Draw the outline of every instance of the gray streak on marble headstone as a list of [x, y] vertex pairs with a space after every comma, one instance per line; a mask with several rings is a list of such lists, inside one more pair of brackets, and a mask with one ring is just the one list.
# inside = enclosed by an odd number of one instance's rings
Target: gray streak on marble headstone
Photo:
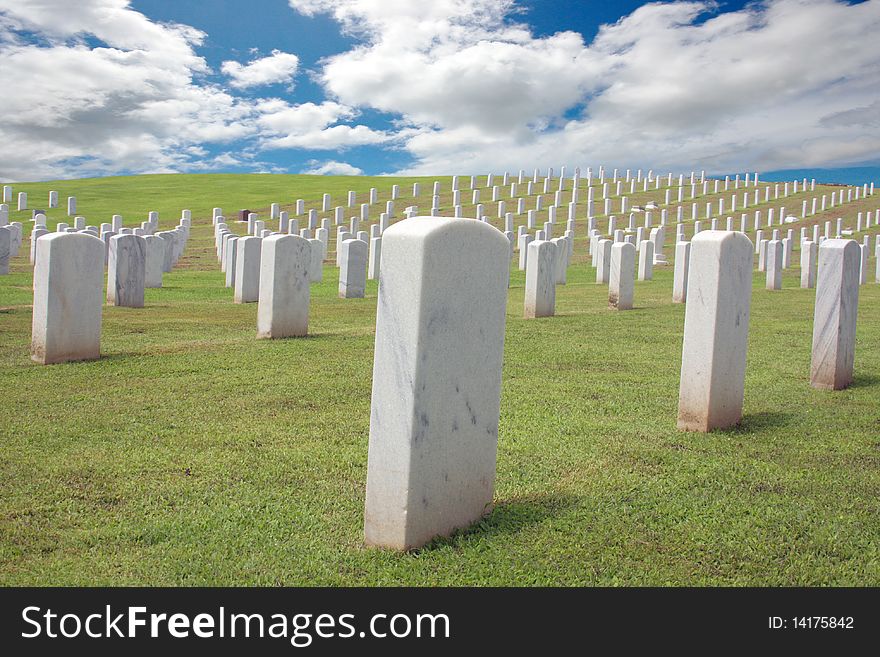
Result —
[[852, 383], [858, 306], [861, 250], [858, 243], [852, 240], [830, 239], [820, 244], [815, 304], [810, 381], [814, 388], [837, 390], [845, 388]]

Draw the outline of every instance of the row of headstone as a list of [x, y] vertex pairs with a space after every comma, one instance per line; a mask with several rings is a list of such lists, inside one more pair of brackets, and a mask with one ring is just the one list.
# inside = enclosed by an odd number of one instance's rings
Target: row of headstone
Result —
[[[506, 303], [513, 239], [484, 222], [418, 216], [389, 227], [382, 237], [382, 261], [377, 310], [364, 534], [368, 544], [409, 550], [474, 522], [491, 509], [500, 414], [500, 392]], [[704, 431], [733, 425], [741, 420], [754, 246], [739, 232], [703, 231], [686, 244], [692, 251], [681, 260], [689, 265], [688, 296], [702, 300], [686, 307], [678, 424], [682, 429]], [[81, 233], [55, 233], [38, 238], [34, 312], [34, 357], [44, 363], [95, 357], [99, 355], [103, 244], [86, 230]], [[251, 289], [245, 282], [245, 267], [235, 269], [235, 258], [258, 274], [258, 336], [269, 339], [306, 334], [313, 249], [323, 252], [321, 240], [286, 234], [237, 237], [219, 220], [215, 232], [218, 256], [235, 274], [236, 292], [241, 271], [241, 293]], [[851, 381], [859, 244], [848, 240], [825, 240], [820, 249], [811, 383], [817, 387], [841, 387]], [[555, 292], [570, 257], [571, 237], [532, 240], [520, 236], [520, 251], [526, 250], [526, 278], [534, 278], [535, 302]], [[636, 245], [629, 241], [594, 240], [597, 258], [608, 258], [608, 267], [597, 267], [610, 286], [609, 300], [616, 308], [625, 308], [635, 268]], [[120, 235], [111, 237], [111, 265], [117, 300], [138, 284], [139, 276], [131, 272], [147, 249], [129, 246], [141, 236]], [[340, 246], [340, 295], [364, 286], [361, 274], [368, 264], [365, 240], [347, 236]], [[46, 318], [72, 303], [89, 310], [57, 323]], [[639, 255], [652, 265], [659, 232], [639, 244]], [[69, 297], [60, 303], [57, 287], [67, 280]], [[71, 334], [92, 338], [70, 341]]]
[[[161, 287], [163, 272], [170, 272], [182, 254], [188, 239], [191, 219], [186, 212], [175, 230], [143, 235], [106, 229], [100, 237], [96, 229], [50, 232], [44, 227], [35, 229], [32, 235], [32, 247], [34, 270], [34, 293], [31, 352], [33, 360], [45, 364], [99, 358], [100, 344], [104, 265], [107, 258], [107, 287], [106, 300], [109, 305], [137, 308], [144, 307], [145, 287]], [[159, 220], [156, 216], [149, 219], [151, 225]]]
[[[378, 302], [364, 535], [368, 544], [409, 550], [475, 522], [490, 509], [494, 480], [509, 245], [481, 222], [421, 217], [395, 225], [387, 233]], [[702, 300], [686, 307], [677, 426], [684, 430], [705, 431], [733, 426], [742, 419], [754, 248], [744, 233], [706, 230], [689, 242], [679, 242], [677, 262], [690, 263], [685, 295]], [[858, 280], [858, 243], [831, 239], [823, 243], [818, 279], [811, 382], [816, 387], [843, 387], [851, 381]], [[527, 252], [527, 316], [552, 314], [556, 250], [550, 241], [520, 238]], [[627, 304], [629, 279], [624, 273], [634, 269], [635, 244], [602, 240], [610, 245], [617, 308]]]
[[[29, 209], [28, 202], [28, 196], [27, 192], [19, 192], [17, 196], [17, 211], [23, 211]], [[12, 186], [6, 184], [3, 188], [3, 204], [11, 203], [13, 199]], [[58, 207], [58, 191], [50, 191], [48, 197], [48, 208], [53, 209]], [[73, 216], [76, 212], [76, 197], [72, 196], [67, 198], [68, 204], [68, 216]]]
[[[518, 185], [523, 183], [522, 174], [517, 182], [510, 182], [510, 174], [504, 173], [501, 187], [493, 184], [493, 177], [490, 173], [486, 179], [486, 187], [492, 190], [492, 200], [499, 202], [498, 215], [502, 216], [506, 210], [505, 202], [501, 198], [500, 188], [510, 185], [510, 198], [516, 201], [516, 215], [525, 213], [524, 198], [517, 197]], [[462, 216], [459, 176], [452, 176], [453, 205], [457, 216]], [[361, 219], [365, 221], [369, 218], [369, 207], [378, 202], [378, 189], [370, 188], [368, 202], [360, 204]], [[476, 218], [481, 219], [480, 189], [477, 185], [475, 176], [471, 176], [472, 204], [478, 207]], [[394, 217], [394, 201], [400, 197], [400, 185], [394, 184], [391, 191], [391, 199], [386, 201], [386, 215]], [[591, 169], [587, 169], [587, 217], [593, 217], [593, 189], [591, 185]], [[578, 168], [572, 178], [573, 184], [569, 213], [576, 214], [576, 210], [570, 206], [576, 206], [580, 173]], [[432, 188], [432, 215], [439, 214], [439, 195], [441, 190], [440, 181], [434, 181]], [[555, 203], [549, 207], [551, 211], [564, 205], [561, 194], [565, 187], [565, 177], [561, 174], [559, 188], [555, 193]], [[600, 166], [602, 192], [606, 201], [604, 214], [610, 215], [608, 183], [604, 183], [604, 171]], [[321, 212], [330, 212], [332, 204], [332, 196], [324, 192], [321, 201]], [[270, 208], [270, 219], [281, 219], [280, 203], [271, 203]], [[305, 214], [305, 199], [298, 199], [295, 204], [295, 217]], [[333, 209], [336, 226], [341, 224], [345, 207], [337, 206]], [[347, 208], [357, 206], [357, 192], [349, 191], [347, 197]], [[650, 170], [644, 179], [646, 191], [649, 179], [656, 181], [656, 189], [660, 188], [661, 176], [654, 177]], [[309, 228], [314, 229], [318, 210], [313, 208], [309, 211]], [[545, 179], [544, 195], [550, 191], [548, 183], [554, 178], [552, 168]], [[678, 202], [684, 200], [681, 189], [684, 185], [683, 173], [678, 179], [679, 189]], [[704, 193], [708, 193], [708, 182], [703, 171], [700, 178]], [[641, 172], [631, 179], [628, 169], [626, 181], [634, 183], [642, 180]], [[543, 210], [542, 196], [538, 195], [535, 201], [535, 211]], [[421, 192], [420, 183], [413, 183], [413, 197], [418, 198]], [[781, 197], [789, 196], [789, 183], [785, 183]], [[765, 202], [770, 202], [770, 188], [769, 184], [765, 188]], [[774, 186], [774, 199], [780, 198], [779, 183]], [[863, 194], [873, 193], [873, 186], [865, 184]], [[613, 182], [618, 185], [617, 196], [621, 195], [616, 168]], [[754, 203], [759, 204], [759, 189], [754, 189]], [[667, 179], [669, 188], [673, 187], [673, 175], [669, 172]], [[725, 178], [724, 191], [730, 189], [730, 176]], [[527, 197], [533, 194], [532, 181], [528, 182]], [[668, 188], [664, 204], [670, 205], [671, 199]], [[740, 176], [736, 175], [734, 189], [739, 189]], [[243, 209], [239, 220], [244, 220], [249, 211]], [[626, 197], [622, 197], [622, 212], [626, 211]], [[691, 186], [695, 187], [695, 173], [691, 172]], [[799, 181], [794, 181], [792, 189], [797, 193]], [[807, 180], [803, 179], [801, 190], [807, 190]], [[743, 203], [744, 208], [749, 204], [747, 191]], [[749, 187], [749, 174], [745, 174], [745, 187]], [[715, 180], [715, 193], [719, 192], [719, 180]], [[758, 175], [754, 174], [752, 184], [757, 186]], [[707, 204], [707, 218], [711, 211], [711, 204]], [[731, 205], [735, 210], [736, 203], [734, 195]], [[852, 189], [848, 189], [848, 199], [852, 198]], [[723, 212], [723, 200], [720, 200], [720, 212]], [[816, 189], [814, 179], [809, 189]], [[696, 198], [696, 192], [693, 188], [691, 198]], [[860, 189], [856, 188], [855, 195], [858, 199]], [[694, 204], [694, 218], [696, 218], [696, 204]], [[406, 216], [414, 216], [409, 213], [404, 212]], [[680, 217], [682, 208], [677, 210]], [[286, 232], [282, 226], [280, 232]], [[844, 195], [841, 189], [840, 198]]]
[[[688, 297], [700, 299], [700, 303], [686, 304], [678, 421], [679, 429], [705, 431], [737, 425], [742, 415], [754, 248], [746, 236], [738, 232], [707, 231], [695, 236], [691, 243], [678, 243]], [[859, 284], [863, 260], [860, 245], [853, 240], [829, 239], [818, 246], [811, 241], [805, 250], [813, 257], [818, 254], [818, 272], [812, 262], [802, 273], [802, 287], [816, 287], [810, 380], [813, 387], [838, 390], [852, 383]], [[771, 251], [771, 257], [781, 257], [781, 244], [777, 241]]]

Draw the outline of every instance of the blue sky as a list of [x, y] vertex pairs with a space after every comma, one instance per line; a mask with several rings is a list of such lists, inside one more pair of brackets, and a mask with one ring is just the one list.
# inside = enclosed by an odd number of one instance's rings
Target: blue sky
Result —
[[680, 172], [696, 168], [718, 172], [880, 164], [880, 0], [767, 0], [763, 2], [609, 2], [589, 0], [435, 0], [431, 2], [351, 0], [0, 0], [0, 64], [10, 93], [0, 128], [0, 179], [13, 180], [174, 171], [230, 171], [447, 174], [569, 166], [649, 167]]

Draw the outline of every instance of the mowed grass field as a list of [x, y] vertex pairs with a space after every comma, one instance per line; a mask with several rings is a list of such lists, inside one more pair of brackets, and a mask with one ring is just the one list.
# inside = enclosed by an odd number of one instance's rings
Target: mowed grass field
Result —
[[[377, 187], [383, 201], [395, 181], [404, 186], [396, 212], [408, 205], [412, 179], [287, 176], [168, 175], [14, 185], [43, 210], [49, 188], [78, 198], [78, 212], [96, 226], [121, 213], [130, 227], [158, 209], [161, 229], [173, 228], [183, 207], [193, 211], [193, 228], [186, 254], [161, 289], [147, 290], [145, 309], [104, 307], [101, 361], [39, 367], [29, 360], [32, 278], [25, 245], [0, 284], [0, 585], [880, 585], [880, 286], [872, 281], [861, 287], [854, 386], [842, 392], [813, 391], [808, 384], [814, 291], [799, 289], [798, 266], [785, 272], [783, 291], [767, 292], [762, 275], [755, 272], [743, 422], [737, 429], [703, 435], [675, 429], [684, 306], [671, 304], [674, 226], [667, 235], [668, 266], [656, 267], [653, 282], [636, 282], [634, 311], [613, 312], [588, 260], [585, 220], [581, 219], [567, 285], [557, 288], [557, 317], [522, 320], [524, 277], [513, 264], [508, 303], [495, 507], [480, 524], [407, 555], [363, 547], [362, 535], [377, 286], [370, 280], [365, 300], [337, 299], [337, 268], [326, 262], [323, 282], [312, 287], [310, 337], [277, 341], [255, 340], [256, 304], [235, 305], [214, 257], [210, 210], [219, 205], [231, 221], [241, 207], [266, 215], [269, 202], [316, 204], [325, 190], [340, 204], [347, 190]], [[880, 203], [875, 197], [825, 213], [849, 218]], [[772, 203], [798, 210], [805, 194]], [[68, 219], [61, 209], [49, 213], [49, 227]], [[632, 201], [663, 197], [657, 192], [635, 194]], [[447, 196], [450, 178], [440, 178]]]

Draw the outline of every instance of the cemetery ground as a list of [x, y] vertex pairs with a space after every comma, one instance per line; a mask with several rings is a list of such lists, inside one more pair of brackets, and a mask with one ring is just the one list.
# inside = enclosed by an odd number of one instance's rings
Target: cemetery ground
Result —
[[[636, 282], [634, 311], [608, 310], [608, 288], [595, 283], [584, 222], [580, 220], [567, 284], [557, 286], [556, 317], [523, 320], [524, 275], [513, 262], [508, 302], [494, 510], [480, 524], [408, 554], [363, 547], [362, 536], [377, 286], [369, 280], [365, 299], [337, 299], [337, 269], [325, 261], [323, 282], [313, 284], [308, 338], [256, 340], [256, 304], [234, 304], [216, 262], [210, 208], [221, 205], [229, 217], [246, 207], [268, 219], [268, 203], [382, 189], [414, 179], [198, 175], [141, 177], [21, 184], [36, 208], [51, 188], [78, 198], [79, 212], [96, 224], [119, 212], [133, 226], [158, 209], [161, 223], [175, 222], [182, 208], [192, 209], [193, 225], [186, 253], [160, 289], [147, 289], [145, 309], [104, 306], [100, 361], [41, 366], [30, 361], [32, 278], [26, 250], [11, 261], [10, 276], [0, 277], [0, 388], [4, 400], [0, 439], [0, 585], [880, 585], [880, 286], [872, 281], [860, 288], [854, 385], [840, 392], [815, 390], [808, 385], [815, 290], [799, 290], [799, 257], [783, 276], [783, 291], [765, 291], [763, 273], [754, 273], [743, 423], [735, 429], [699, 434], [675, 429], [685, 305], [671, 303], [673, 246], [667, 241], [668, 265], [655, 267], [654, 281]], [[48, 212], [51, 223], [68, 220], [60, 208]], [[632, 194], [634, 203], [657, 194]]]

